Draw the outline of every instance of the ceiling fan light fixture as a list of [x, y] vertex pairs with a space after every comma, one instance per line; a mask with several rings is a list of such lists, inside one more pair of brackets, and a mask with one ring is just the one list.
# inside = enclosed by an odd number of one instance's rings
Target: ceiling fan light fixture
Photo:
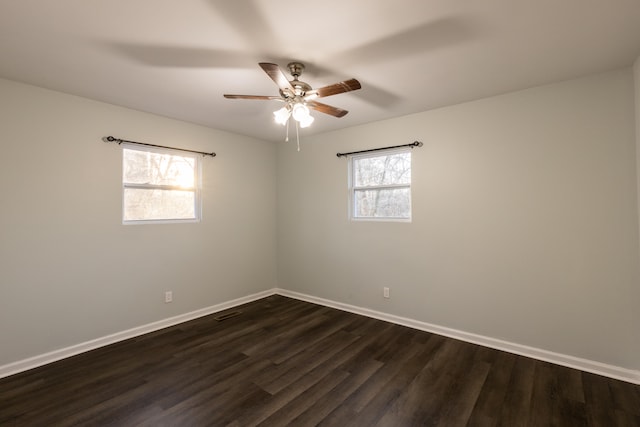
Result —
[[300, 127], [302, 128], [306, 128], [310, 126], [313, 123], [314, 119], [315, 118], [310, 115], [307, 116], [307, 117], [302, 120], [298, 121], [300, 122]]
[[284, 125], [286, 124], [290, 116], [291, 112], [287, 105], [278, 110], [273, 113], [275, 122], [279, 124]]
[[302, 123], [303, 121], [307, 121], [310, 116], [308, 107], [302, 103], [298, 103], [300, 102], [294, 104], [292, 111], [292, 115], [295, 120]]

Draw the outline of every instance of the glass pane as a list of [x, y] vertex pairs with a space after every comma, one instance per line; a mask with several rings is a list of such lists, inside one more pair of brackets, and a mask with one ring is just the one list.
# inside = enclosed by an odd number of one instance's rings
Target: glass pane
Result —
[[194, 188], [195, 180], [195, 158], [192, 157], [128, 149], [123, 149], [123, 182], [137, 184], [172, 185], [188, 188]]
[[195, 193], [191, 191], [165, 190], [151, 189], [136, 189], [126, 188], [124, 191], [124, 221], [143, 220], [195, 219]]
[[358, 187], [363, 186], [376, 186], [394, 184], [410, 184], [411, 180], [411, 152], [403, 152], [373, 157], [360, 158], [354, 158], [353, 164], [354, 170], [354, 186]]
[[355, 198], [354, 211], [354, 217], [359, 218], [410, 218], [411, 205], [410, 200], [410, 188], [398, 188], [396, 189], [386, 189], [356, 190], [354, 193]]

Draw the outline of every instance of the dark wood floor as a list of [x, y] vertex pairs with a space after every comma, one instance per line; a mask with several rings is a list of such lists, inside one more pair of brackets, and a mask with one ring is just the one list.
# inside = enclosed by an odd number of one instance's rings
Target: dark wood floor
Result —
[[279, 296], [273, 296], [235, 309], [243, 314], [218, 322], [209, 316], [100, 349], [0, 380], [0, 426], [256, 426], [433, 426], [640, 426], [640, 386], [522, 357], [340, 311]]

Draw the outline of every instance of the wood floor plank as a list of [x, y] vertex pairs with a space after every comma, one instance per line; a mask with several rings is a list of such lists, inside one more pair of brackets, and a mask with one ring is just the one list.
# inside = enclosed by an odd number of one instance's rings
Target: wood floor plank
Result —
[[603, 377], [588, 373], [583, 373], [583, 379], [585, 396], [586, 400], [589, 404], [586, 409], [589, 425], [603, 425], [607, 422], [610, 423], [617, 418], [615, 405], [611, 391], [610, 381]]
[[306, 410], [315, 404], [315, 402], [324, 396], [349, 376], [350, 373], [337, 369], [328, 372], [323, 375], [322, 379], [300, 394], [286, 405], [281, 408], [258, 425], [261, 426], [280, 426], [289, 425], [292, 421]]
[[495, 426], [497, 422], [497, 416], [501, 411], [504, 403], [507, 397], [507, 389], [516, 359], [514, 355], [499, 351], [483, 348], [478, 351], [483, 357], [476, 358], [477, 361], [486, 363], [490, 366], [488, 374], [471, 414], [469, 418], [469, 425], [474, 426]]
[[0, 426], [224, 426], [241, 427], [262, 425], [279, 426], [431, 426], [640, 426], [640, 386], [542, 362], [357, 315], [280, 296], [272, 296], [228, 310], [242, 313], [220, 322], [208, 316], [104, 347], [0, 380]]
[[312, 406], [293, 420], [292, 423], [297, 426], [316, 426], [329, 414], [336, 408], [342, 404], [344, 400], [356, 390], [376, 372], [383, 364], [377, 360], [370, 359], [362, 364], [356, 372], [350, 375], [330, 392], [326, 394], [321, 398], [317, 399]]
[[326, 343], [317, 344], [309, 348], [308, 351], [297, 353], [296, 357], [288, 359], [288, 363], [284, 363], [276, 366], [268, 371], [268, 375], [260, 375], [254, 379], [254, 382], [259, 385], [266, 391], [272, 394], [275, 394], [294, 382], [299, 378], [307, 374], [358, 339], [358, 337], [347, 333], [336, 332], [333, 338], [333, 345], [327, 348]]
[[374, 425], [384, 415], [424, 366], [425, 361], [429, 359], [429, 355], [436, 351], [444, 340], [440, 337], [434, 336], [424, 345], [415, 345], [408, 348], [401, 349], [378, 370], [360, 387], [339, 406], [318, 425], [329, 425], [334, 426], [351, 424], [356, 425]]
[[537, 361], [520, 356], [514, 356], [516, 359], [506, 390], [506, 397], [500, 412], [497, 417], [497, 425], [503, 427], [526, 426], [530, 414], [536, 362]]
[[550, 366], [545, 363], [536, 361], [535, 365], [533, 386], [531, 402], [532, 403], [528, 425], [539, 425], [548, 419], [551, 425], [558, 425], [559, 400], [558, 387], [558, 378], [552, 375]]
[[466, 425], [467, 422], [489, 370], [489, 365], [483, 362], [472, 362], [474, 355], [473, 351], [464, 351], [465, 347], [470, 345], [458, 341], [446, 340], [429, 359], [422, 369], [402, 392], [400, 396], [377, 424], [381, 426], [406, 425]]
[[292, 383], [274, 395], [273, 398], [266, 402], [261, 411], [256, 411], [252, 413], [244, 413], [240, 418], [236, 420], [236, 424], [245, 425], [256, 425], [263, 421], [274, 413], [321, 380], [329, 372], [338, 369], [342, 371], [347, 372], [344, 368], [348, 366], [347, 362], [355, 357], [369, 342], [371, 337], [358, 339], [308, 372], [302, 365], [299, 368], [305, 369], [305, 374], [300, 376]]
[[640, 398], [640, 388], [628, 383], [617, 381], [609, 381], [609, 387], [614, 405], [617, 410], [620, 410], [633, 415], [640, 416], [640, 405], [638, 405], [638, 401]]

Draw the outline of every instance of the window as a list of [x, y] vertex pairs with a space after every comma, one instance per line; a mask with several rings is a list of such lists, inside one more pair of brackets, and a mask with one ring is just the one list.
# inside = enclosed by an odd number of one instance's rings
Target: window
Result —
[[169, 150], [153, 149], [145, 147], [125, 147], [123, 151], [123, 223], [169, 222], [191, 222], [200, 220], [200, 190], [201, 172], [200, 157], [195, 154], [177, 154]]
[[388, 151], [350, 156], [349, 166], [350, 202], [350, 215], [352, 219], [374, 219], [411, 220], [411, 151], [407, 149]]

